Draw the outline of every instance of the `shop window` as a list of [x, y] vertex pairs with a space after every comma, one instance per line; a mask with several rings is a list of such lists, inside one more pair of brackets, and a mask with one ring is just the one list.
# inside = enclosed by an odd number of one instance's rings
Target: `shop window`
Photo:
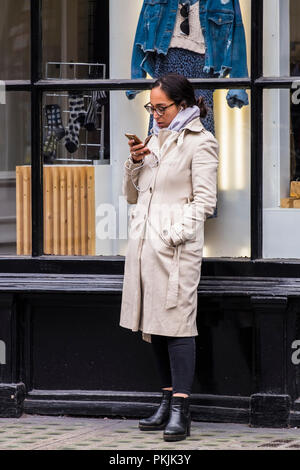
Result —
[[[108, 100], [102, 107], [98, 107], [98, 125], [89, 132], [82, 121], [79, 131], [71, 121], [70, 93], [44, 93], [43, 100], [44, 134], [43, 140], [44, 188], [45, 197], [44, 204], [44, 254], [93, 256], [125, 254], [127, 235], [120, 226], [124, 223], [120, 209], [121, 186], [124, 162], [128, 156], [128, 147], [124, 136], [124, 132], [133, 132], [144, 138], [148, 134], [149, 123], [143, 107], [149, 95], [147, 91], [139, 93], [134, 100], [128, 100], [124, 91], [104, 92], [104, 99]], [[143, 4], [142, 0], [100, 2], [84, 0], [43, 0], [43, 75], [49, 79], [82, 79], [93, 78], [130, 79], [133, 46], [140, 12]], [[214, 120], [216, 135], [220, 142], [220, 169], [218, 215], [207, 224], [207, 243], [205, 256], [250, 256], [250, 190], [249, 183], [250, 133], [249, 129], [250, 106], [231, 109], [227, 104], [226, 97], [228, 90], [214, 90]], [[62, 127], [68, 134], [57, 141], [53, 152], [47, 125], [51, 108], [61, 117]], [[250, 0], [241, 0], [240, 4], [246, 39], [246, 50], [243, 56], [249, 68], [250, 58]], [[100, 229], [103, 225], [103, 214], [105, 204], [112, 205], [115, 215], [115, 221], [109, 239], [101, 238]], [[90, 92], [81, 90], [73, 94], [74, 101], [87, 112], [94, 98]], [[77, 200], [76, 191], [79, 176], [83, 178], [86, 189], [85, 204]], [[66, 192], [59, 195], [49, 194], [58, 178], [62, 179], [58, 189]], [[58, 197], [66, 200], [57, 212]], [[236, 236], [232, 236], [232, 227], [236, 225]], [[105, 71], [98, 66], [94, 63], [104, 64]], [[222, 30], [230, 29], [227, 21]], [[72, 197], [74, 202], [70, 202], [68, 187]], [[87, 185], [89, 177], [91, 182], [91, 188]], [[79, 226], [84, 227], [83, 232], [79, 230]], [[72, 137], [70, 131], [77, 135]], [[82, 171], [81, 176], [75, 173]]]
[[263, 232], [264, 236], [263, 253], [265, 258], [300, 258], [298, 229], [300, 222], [300, 144], [299, 140], [300, 128], [300, 110], [299, 87], [291, 90], [287, 89], [264, 90], [264, 132], [263, 136], [264, 148], [264, 163], [263, 172], [264, 176], [263, 195]]
[[[142, 106], [149, 100], [149, 91], [143, 91], [130, 101], [124, 91], [91, 90], [83, 81], [93, 79], [130, 79], [132, 52], [142, 0], [111, 0], [107, 2], [92, 0], [42, 0], [42, 51], [41, 64], [42, 78], [48, 81], [38, 85], [44, 90], [40, 101], [35, 102], [36, 109], [40, 105], [42, 124], [41, 158], [43, 166], [43, 217], [44, 239], [43, 250], [36, 246], [35, 253], [57, 256], [116, 256], [125, 254], [127, 241], [126, 224], [128, 216], [128, 207], [122, 196], [121, 188], [124, 162], [128, 156], [128, 146], [124, 134], [130, 131], [145, 139], [149, 131], [149, 117]], [[213, 92], [213, 110], [214, 132], [220, 144], [220, 157], [217, 210], [214, 217], [207, 221], [204, 257], [250, 257], [250, 97], [250, 91], [239, 89], [248, 102], [241, 109], [228, 106], [228, 90], [215, 88]], [[14, 195], [8, 195], [15, 203], [15, 239], [8, 237], [13, 248], [3, 245], [2, 253], [30, 256], [32, 252], [31, 213], [24, 210], [32, 205], [31, 191], [22, 192], [25, 182], [31, 189], [30, 120], [30, 93], [8, 92], [8, 96], [20, 97], [19, 101], [8, 98], [4, 110], [7, 126], [19, 125], [18, 134], [23, 137], [16, 142], [5, 139], [3, 171], [15, 171]], [[3, 30], [2, 48], [9, 37], [19, 38], [14, 44], [11, 55], [3, 53], [3, 77], [10, 80], [30, 77], [30, 1], [18, 0], [18, 14], [12, 20], [12, 33], [9, 20]], [[249, 71], [250, 59], [251, 0], [239, 0], [246, 40], [245, 60]], [[105, 226], [106, 213], [111, 209], [115, 219], [112, 226]], [[64, 89], [63, 80], [73, 80], [77, 87]], [[8, 18], [9, 2], [0, 0]], [[226, 19], [224, 30], [230, 31], [230, 23]], [[39, 88], [31, 84], [32, 97], [38, 97], [32, 91]], [[19, 114], [12, 125], [14, 113]], [[25, 73], [18, 74], [16, 66]], [[193, 75], [188, 78], [207, 78]], [[78, 87], [78, 80], [82, 80], [82, 87]], [[62, 88], [56, 89], [61, 79]], [[36, 24], [33, 33], [38, 33]], [[51, 88], [54, 79], [56, 88]]]
[[[299, 83], [295, 81], [290, 88], [276, 89], [264, 89], [263, 94], [263, 258], [270, 258], [300, 259], [300, 252], [297, 233], [300, 220], [300, 144], [299, 140], [300, 124]], [[295, 0], [286, 1], [282, 0], [264, 0], [264, 75], [274, 77], [300, 76], [300, 40], [298, 24], [298, 20], [300, 13], [299, 2]], [[272, 7], [273, 15], [268, 14]]]

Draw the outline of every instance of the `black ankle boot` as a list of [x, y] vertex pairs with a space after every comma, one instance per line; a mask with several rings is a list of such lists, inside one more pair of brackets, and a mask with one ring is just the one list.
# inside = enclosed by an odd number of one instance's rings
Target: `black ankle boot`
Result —
[[170, 404], [172, 396], [172, 390], [162, 390], [163, 393], [160, 405], [153, 415], [147, 418], [139, 420], [139, 429], [143, 431], [160, 430], [164, 429], [167, 423], [169, 418], [170, 408]]
[[171, 401], [170, 412], [170, 417], [166, 427], [165, 428], [163, 436], [165, 441], [175, 441], [184, 440], [188, 436], [190, 436], [191, 414], [189, 408], [189, 397], [173, 396]]

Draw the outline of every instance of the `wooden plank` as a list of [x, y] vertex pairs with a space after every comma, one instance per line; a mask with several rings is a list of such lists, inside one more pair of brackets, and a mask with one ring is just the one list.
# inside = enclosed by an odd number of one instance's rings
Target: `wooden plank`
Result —
[[81, 255], [85, 255], [87, 251], [87, 239], [86, 235], [87, 221], [87, 188], [86, 173], [86, 169], [87, 168], [84, 167], [80, 168], [80, 191], [81, 213]]
[[87, 236], [88, 244], [88, 250], [86, 254], [91, 256], [95, 255], [95, 178], [95, 174], [94, 167], [87, 167], [87, 179], [88, 185], [87, 190], [88, 196], [87, 200], [88, 206], [88, 222], [87, 226], [88, 230]]
[[53, 254], [54, 249], [53, 246], [53, 185], [53, 167], [44, 167], [44, 254]]
[[67, 188], [65, 171], [65, 167], [59, 167], [59, 187], [60, 195], [59, 193], [60, 209], [60, 252], [59, 254], [63, 255], [67, 255]]
[[59, 188], [59, 167], [53, 167], [52, 170], [53, 179], [52, 188], [53, 210], [53, 254], [58, 255], [60, 254], [60, 222], [59, 224], [60, 218], [60, 211]]
[[23, 225], [24, 229], [23, 231], [24, 239], [23, 237], [24, 243], [24, 255], [31, 255], [31, 167], [27, 167], [23, 167], [23, 199], [24, 217], [24, 221]]
[[21, 166], [17, 166], [16, 169], [16, 223], [17, 245], [17, 255], [24, 255], [23, 234], [23, 202], [22, 198], [23, 190], [23, 174]]
[[81, 220], [81, 216], [80, 193], [80, 168], [76, 167], [74, 169], [74, 255], [81, 255], [81, 233], [80, 228]]
[[73, 215], [74, 208], [73, 185], [73, 170], [77, 168], [69, 167], [65, 168], [66, 172], [67, 192], [67, 218], [66, 222], [67, 236], [67, 253], [69, 256], [74, 254], [74, 213]]

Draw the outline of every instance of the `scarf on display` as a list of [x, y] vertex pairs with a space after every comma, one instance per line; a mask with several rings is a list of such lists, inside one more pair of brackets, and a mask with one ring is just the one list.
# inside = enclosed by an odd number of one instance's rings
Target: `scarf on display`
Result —
[[[195, 106], [185, 108], [178, 113], [168, 127], [167, 130], [176, 131], [174, 132], [179, 132], [190, 122], [197, 117], [201, 118], [200, 117], [200, 110], [198, 106], [194, 105]], [[155, 118], [154, 120], [154, 124], [152, 129], [152, 133], [157, 136], [160, 131], [161, 130], [166, 129], [166, 128], [161, 129], [158, 125], [157, 124]]]

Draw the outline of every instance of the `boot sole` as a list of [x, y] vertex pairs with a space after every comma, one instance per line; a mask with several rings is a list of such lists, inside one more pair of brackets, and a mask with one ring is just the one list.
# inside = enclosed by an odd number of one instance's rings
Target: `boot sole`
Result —
[[172, 442], [176, 441], [185, 440], [187, 438], [187, 434], [182, 434], [184, 435], [163, 435], [164, 440], [167, 441]]
[[139, 429], [142, 431], [150, 431], [161, 430], [165, 429], [165, 428], [167, 424], [166, 422], [165, 424], [157, 426], [151, 426], [143, 425], [139, 425]]

